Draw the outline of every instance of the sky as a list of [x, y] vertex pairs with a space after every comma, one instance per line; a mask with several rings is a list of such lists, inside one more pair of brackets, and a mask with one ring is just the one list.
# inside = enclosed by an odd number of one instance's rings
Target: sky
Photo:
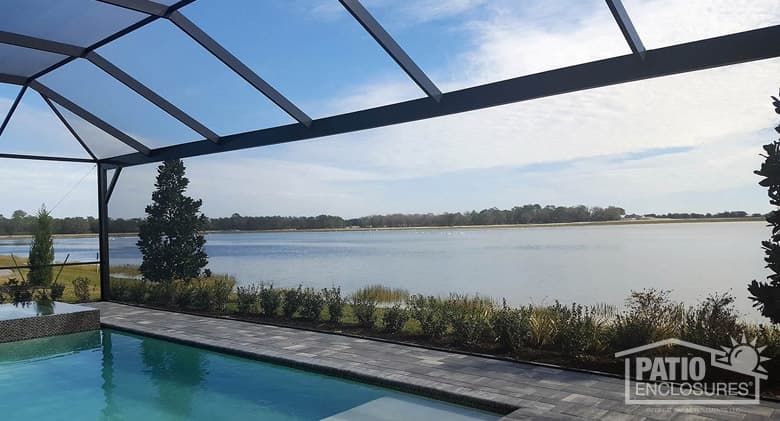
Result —
[[[780, 88], [780, 60], [773, 59], [568, 94], [428, 120], [336, 136], [185, 160], [191, 182], [189, 194], [203, 199], [203, 210], [208, 216], [333, 214], [349, 217], [380, 213], [461, 211], [535, 203], [563, 205], [619, 206], [636, 213], [747, 211], [764, 212], [770, 208], [753, 172], [761, 163], [761, 146], [777, 137], [772, 129], [778, 121], [768, 98]], [[366, 7], [444, 92], [623, 54], [631, 53], [603, 0], [418, 0], [363, 0]], [[312, 117], [316, 118], [416, 98], [425, 95], [335, 0], [234, 0], [229, 9], [216, 0], [198, 0], [181, 11]], [[291, 123], [292, 119], [167, 21], [160, 20], [98, 50], [100, 54], [221, 135]], [[651, 49], [780, 23], [776, 0], [623, 0], [646, 47]], [[154, 149], [200, 137], [84, 60], [77, 60], [42, 78], [43, 82]], [[4, 188], [14, 200], [0, 202], [0, 214], [10, 215], [14, 209], [34, 210], [44, 203], [58, 216], [96, 215], [95, 177], [92, 165], [3, 160], [0, 170]], [[86, 155], [38, 95], [29, 91], [0, 140], [0, 153], [52, 153], [81, 157]], [[155, 165], [124, 169], [109, 208], [112, 217], [140, 217], [153, 189]], [[102, 156], [128, 153], [129, 149], [67, 111], [61, 110], [88, 145]], [[0, 29], [26, 30], [13, 27], [35, 0], [0, 19]], [[88, 43], [75, 27], [61, 33], [36, 33], [33, 25], [30, 35], [50, 37], [70, 36], [69, 43]], [[0, 84], [0, 115], [7, 110], [19, 87]], [[119, 24], [139, 18], [129, 12], [111, 17]]]

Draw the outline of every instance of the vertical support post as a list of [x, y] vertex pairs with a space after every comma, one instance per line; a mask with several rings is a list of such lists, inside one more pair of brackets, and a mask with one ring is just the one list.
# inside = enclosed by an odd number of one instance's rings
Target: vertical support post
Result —
[[99, 164], [97, 169], [98, 191], [98, 214], [99, 236], [100, 285], [101, 287], [101, 301], [105, 301], [111, 298], [110, 290], [109, 251], [108, 226], [108, 170], [104, 164]]

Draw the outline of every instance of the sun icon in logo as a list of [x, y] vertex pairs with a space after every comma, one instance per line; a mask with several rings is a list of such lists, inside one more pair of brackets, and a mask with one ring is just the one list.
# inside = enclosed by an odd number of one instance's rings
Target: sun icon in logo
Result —
[[767, 348], [766, 346], [756, 347], [756, 338], [749, 342], [746, 339], [745, 335], [743, 334], [739, 343], [734, 338], [730, 338], [732, 347], [720, 346], [727, 354], [717, 358], [717, 361], [730, 365], [733, 370], [746, 374], [759, 373], [767, 373], [767, 370], [760, 364], [771, 359], [760, 355]]

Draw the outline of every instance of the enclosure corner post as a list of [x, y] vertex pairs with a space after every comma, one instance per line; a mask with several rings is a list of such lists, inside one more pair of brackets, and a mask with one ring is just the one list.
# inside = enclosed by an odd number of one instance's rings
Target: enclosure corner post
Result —
[[98, 224], [99, 228], [98, 232], [99, 236], [100, 285], [101, 289], [100, 296], [101, 301], [107, 301], [110, 297], [110, 284], [109, 279], [110, 275], [109, 266], [108, 219], [108, 170], [106, 166], [102, 164], [98, 164], [97, 174], [98, 186]]

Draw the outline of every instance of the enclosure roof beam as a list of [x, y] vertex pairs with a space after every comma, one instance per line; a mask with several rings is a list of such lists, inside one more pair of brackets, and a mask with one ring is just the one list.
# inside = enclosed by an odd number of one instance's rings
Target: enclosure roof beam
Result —
[[0, 153], [0, 158], [9, 159], [33, 160], [46, 161], [64, 162], [85, 163], [95, 163], [96, 161], [91, 159], [83, 158], [54, 157], [52, 156], [30, 155], [16, 154], [12, 154]]
[[37, 81], [32, 81], [29, 86], [71, 112], [98, 128], [109, 134], [128, 146], [134, 149], [139, 153], [147, 157], [151, 154], [151, 150], [133, 138], [91, 113], [51, 89]]
[[46, 103], [71, 134], [89, 155], [97, 162], [98, 159], [71, 125], [64, 117], [61, 113], [51, 101], [51, 100], [39, 92], [39, 94]]
[[25, 85], [27, 78], [22, 76], [7, 74], [0, 73], [0, 83], [3, 83], [19, 85]]
[[214, 132], [168, 101], [140, 82], [95, 52], [92, 51], [86, 54], [86, 59], [116, 79], [159, 108], [163, 110], [189, 128], [215, 143], [219, 141], [219, 136]]
[[577, 65], [445, 93], [439, 103], [423, 98], [315, 120], [309, 129], [295, 124], [225, 136], [219, 144], [207, 141], [198, 141], [157, 149], [153, 158], [140, 154], [129, 154], [104, 160], [114, 165], [128, 166], [173, 159], [197, 156], [315, 138], [408, 122], [476, 110], [539, 98], [623, 83], [747, 62], [780, 56], [780, 25], [646, 51], [646, 60], [639, 60], [632, 54]]
[[632, 22], [628, 13], [622, 3], [622, 0], [605, 0], [615, 20], [634, 54], [637, 55], [644, 60], [646, 50]]
[[39, 38], [10, 32], [4, 31], [0, 31], [0, 43], [59, 54], [71, 57], [78, 57], [84, 54], [87, 49], [77, 46]]
[[140, 12], [159, 17], [165, 17], [170, 12], [174, 10], [165, 5], [153, 1], [145, 0], [98, 0], [98, 1], [120, 7]]
[[178, 11], [178, 8], [167, 8], [163, 5], [149, 0], [99, 0], [105, 3], [149, 14], [156, 17], [165, 17], [199, 44], [284, 111], [296, 120], [307, 127], [311, 125], [312, 119], [305, 113], [236, 57], [191, 21]]
[[8, 124], [26, 91], [27, 87], [26, 85], [22, 85], [21, 89], [13, 102], [5, 117], [3, 121], [0, 125], [0, 136], [1, 136]]
[[394, 39], [358, 0], [338, 0], [348, 11], [365, 29], [421, 89], [430, 97], [438, 101], [440, 100], [442, 93], [437, 87]]
[[[144, 26], [157, 20], [160, 16], [151, 15], [104, 38], [85, 48], [85, 53], [91, 51], [95, 50]], [[57, 69], [74, 60], [76, 57], [70, 56], [56, 63], [28, 78], [26, 78], [26, 82], [28, 83], [41, 77]], [[169, 12], [185, 6], [196, 0], [180, 0], [168, 8]]]
[[112, 178], [108, 186], [105, 199], [107, 204], [110, 200], [121, 173], [122, 169], [121, 167], [116, 167], [114, 171]]
[[252, 70], [231, 53], [178, 11], [174, 11], [168, 17], [173, 23], [194, 40], [264, 95], [275, 104], [300, 123], [307, 127], [311, 125], [312, 119], [294, 104], [259, 76]]
[[197, 133], [214, 142], [218, 142], [220, 138], [217, 134], [200, 123], [180, 109], [110, 62], [95, 52], [76, 46], [8, 32], [0, 31], [0, 43], [7, 44], [74, 57], [83, 57], [99, 68], [125, 85]]

